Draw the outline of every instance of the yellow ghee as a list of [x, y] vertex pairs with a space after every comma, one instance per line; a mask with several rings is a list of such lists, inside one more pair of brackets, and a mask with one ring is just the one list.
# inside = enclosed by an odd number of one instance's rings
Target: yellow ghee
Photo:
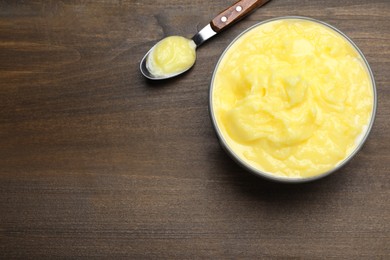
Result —
[[196, 46], [194, 42], [184, 37], [178, 36], [170, 36], [160, 41], [154, 48], [150, 54], [147, 61], [147, 68], [153, 75], [158, 76], [167, 76], [182, 72], [190, 68], [195, 62], [196, 56], [196, 51], [195, 53]]
[[250, 30], [239, 38], [225, 53], [216, 70], [213, 82], [212, 99], [212, 108], [218, 128], [225, 141], [234, 154], [251, 167], [274, 176], [293, 178], [306, 178], [322, 174], [334, 168], [356, 148], [361, 137], [365, 132], [371, 118], [373, 109], [373, 88], [370, 74], [362, 57], [349, 41], [337, 32], [326, 26], [312, 21], [300, 19], [281, 19], [260, 25]]

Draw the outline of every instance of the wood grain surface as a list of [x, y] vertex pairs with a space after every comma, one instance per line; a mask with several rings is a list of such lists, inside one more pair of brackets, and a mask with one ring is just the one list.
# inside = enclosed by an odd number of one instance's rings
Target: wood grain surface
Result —
[[[234, 1], [212, 0], [83, 0], [43, 1], [0, 0], [0, 259], [63, 259], [86, 258], [115, 259], [238, 259], [285, 258], [390, 259], [390, 38], [390, 2], [386, 0], [272, 0], [266, 5], [198, 49], [198, 59], [194, 68], [184, 75], [169, 81], [154, 83], [143, 78], [139, 71], [139, 62], [151, 46], [165, 35], [191, 36]], [[217, 141], [208, 113], [208, 91], [212, 72], [221, 53], [240, 32], [261, 20], [286, 15], [309, 16], [332, 24], [352, 38], [365, 54], [375, 75], [378, 94], [378, 111], [372, 133], [363, 148], [353, 160], [336, 173], [322, 180], [302, 185], [282, 185], [254, 177], [235, 164], [223, 151]]]

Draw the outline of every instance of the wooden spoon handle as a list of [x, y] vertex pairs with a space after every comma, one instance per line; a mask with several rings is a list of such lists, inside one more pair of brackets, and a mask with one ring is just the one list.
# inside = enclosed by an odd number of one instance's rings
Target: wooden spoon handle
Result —
[[217, 33], [228, 27], [234, 23], [238, 21], [257, 8], [271, 0], [240, 0], [222, 12], [213, 19], [210, 23], [213, 30]]

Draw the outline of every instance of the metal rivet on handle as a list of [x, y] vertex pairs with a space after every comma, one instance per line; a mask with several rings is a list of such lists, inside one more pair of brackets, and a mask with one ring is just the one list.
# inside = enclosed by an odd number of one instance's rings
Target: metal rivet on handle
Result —
[[227, 18], [228, 17], [225, 16], [221, 17], [221, 21], [224, 22], [228, 21], [227, 20]]
[[237, 6], [236, 9], [237, 13], [238, 12], [242, 11], [242, 7], [241, 6]]

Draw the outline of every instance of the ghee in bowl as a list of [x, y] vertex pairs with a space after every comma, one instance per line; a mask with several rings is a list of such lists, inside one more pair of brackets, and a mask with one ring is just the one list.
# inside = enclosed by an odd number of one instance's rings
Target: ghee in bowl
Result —
[[224, 148], [242, 165], [253, 173], [274, 180], [286, 182], [302, 182], [317, 179], [331, 173], [346, 163], [359, 149], [367, 137], [373, 123], [376, 106], [376, 91], [372, 73], [364, 56], [352, 41], [339, 31], [329, 25], [309, 18], [299, 17], [283, 17], [266, 21], [250, 28], [235, 39], [223, 53], [215, 69], [210, 89], [210, 112], [215, 129]]

